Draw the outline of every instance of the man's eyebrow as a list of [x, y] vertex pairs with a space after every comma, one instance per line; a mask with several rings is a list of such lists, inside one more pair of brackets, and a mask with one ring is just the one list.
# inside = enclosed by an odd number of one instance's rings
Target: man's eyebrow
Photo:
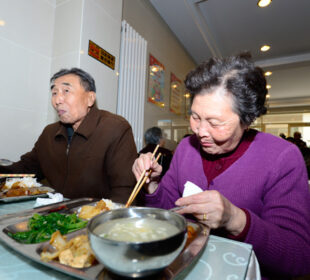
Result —
[[[72, 86], [70, 85], [72, 84], [65, 82], [63, 83], [61, 84], [63, 85], [68, 86]], [[51, 91], [55, 86], [55, 84], [54, 84], [52, 85], [51, 86]]]

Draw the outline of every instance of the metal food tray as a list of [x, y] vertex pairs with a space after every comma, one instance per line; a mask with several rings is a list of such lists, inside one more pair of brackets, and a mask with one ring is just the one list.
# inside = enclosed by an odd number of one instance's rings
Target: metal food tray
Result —
[[[39, 197], [46, 197], [48, 196], [47, 193], [41, 193], [43, 194], [32, 195], [20, 196], [4, 197], [0, 197], [0, 202], [12, 202], [23, 201], [33, 199], [35, 199]], [[54, 193], [55, 191], [54, 189], [46, 186], [41, 186], [43, 187], [37, 187], [41, 190], [45, 190], [51, 193]]]
[[[17, 252], [29, 258], [34, 261], [51, 268], [67, 274], [81, 279], [100, 280], [108, 280], [125, 279], [122, 277], [114, 274], [105, 269], [103, 264], [98, 263], [88, 268], [84, 268], [80, 269], [61, 264], [57, 261], [43, 262], [40, 258], [40, 253], [44, 250], [52, 250], [52, 248], [48, 241], [37, 244], [22, 244], [8, 236], [7, 232], [27, 231], [27, 221], [34, 213], [47, 214], [52, 212], [71, 213], [77, 212], [80, 207], [88, 204], [93, 206], [98, 199], [86, 198], [81, 199], [76, 199], [32, 209], [26, 211], [0, 216], [0, 238], [6, 246], [10, 247]], [[191, 225], [196, 230], [196, 237], [188, 244], [185, 247], [176, 260], [161, 272], [152, 276], [148, 276], [147, 279], [162, 280], [173, 279], [187, 267], [192, 264], [201, 253], [207, 242], [209, 235], [209, 230], [201, 224], [188, 221], [188, 225]], [[87, 228], [85, 228], [66, 235], [68, 240], [78, 235], [87, 234]]]

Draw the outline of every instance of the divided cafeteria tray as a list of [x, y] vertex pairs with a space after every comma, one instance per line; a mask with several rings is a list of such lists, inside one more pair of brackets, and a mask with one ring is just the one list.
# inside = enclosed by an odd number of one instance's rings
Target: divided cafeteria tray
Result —
[[[94, 205], [99, 199], [85, 198], [80, 199], [75, 199], [31, 209], [24, 211], [0, 216], [0, 240], [3, 241], [4, 245], [8, 246], [17, 252], [36, 262], [69, 275], [82, 279], [99, 280], [108, 280], [125, 279], [106, 270], [103, 264], [97, 263], [88, 268], [75, 268], [61, 264], [57, 261], [43, 262], [40, 258], [40, 253], [50, 247], [49, 241], [35, 244], [21, 244], [8, 236], [8, 232], [27, 231], [27, 221], [34, 213], [38, 213], [42, 215], [54, 212], [66, 213], [69, 214], [76, 213], [81, 206], [86, 205]], [[190, 265], [199, 257], [207, 243], [209, 235], [209, 229], [198, 223], [188, 221], [188, 225], [190, 225], [195, 229], [196, 233], [195, 237], [183, 250], [173, 263], [171, 264], [161, 272], [152, 276], [148, 276], [147, 279], [162, 280], [175, 279], [184, 269]], [[87, 227], [68, 234], [66, 235], [68, 240], [78, 235], [87, 234]]]

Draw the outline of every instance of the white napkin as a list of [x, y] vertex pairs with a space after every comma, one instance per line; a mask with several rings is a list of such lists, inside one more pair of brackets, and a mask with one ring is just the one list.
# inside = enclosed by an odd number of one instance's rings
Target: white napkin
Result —
[[199, 187], [193, 183], [189, 181], [187, 181], [184, 186], [184, 188], [183, 195], [181, 196], [185, 197], [195, 194], [202, 192], [203, 190]]
[[54, 203], [61, 202], [63, 201], [63, 195], [59, 193], [49, 193], [48, 191], [47, 196], [48, 194], [49, 198], [37, 198], [35, 203], [34, 206], [35, 207], [37, 207]]

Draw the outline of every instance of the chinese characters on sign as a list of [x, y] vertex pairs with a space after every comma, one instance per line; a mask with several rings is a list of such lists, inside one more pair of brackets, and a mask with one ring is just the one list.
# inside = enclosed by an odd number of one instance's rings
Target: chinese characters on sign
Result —
[[176, 77], [173, 73], [171, 73], [170, 82], [170, 111], [176, 114], [180, 115], [182, 112], [182, 102], [184, 98], [182, 92], [182, 84], [181, 80]]
[[150, 54], [149, 71], [149, 84], [148, 101], [153, 103], [157, 105], [158, 106], [163, 107], [165, 106], [164, 101], [164, 74], [165, 70], [164, 65], [159, 62], [156, 58], [151, 55]]
[[88, 52], [89, 56], [90, 56], [103, 63], [107, 66], [114, 70], [115, 68], [115, 56], [114, 56], [106, 51], [102, 48], [90, 40], [89, 41], [89, 45]]

